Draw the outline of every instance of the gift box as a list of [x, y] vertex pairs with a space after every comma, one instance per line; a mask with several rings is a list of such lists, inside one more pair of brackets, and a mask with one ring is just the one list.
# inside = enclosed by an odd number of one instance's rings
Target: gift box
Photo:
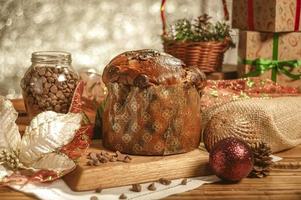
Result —
[[267, 32], [284, 32], [301, 31], [301, 23], [300, 16], [301, 0], [239, 0], [233, 0], [233, 4], [232, 15], [233, 13], [232, 22], [232, 27], [242, 30], [260, 31]]
[[206, 75], [206, 79], [209, 80], [225, 80], [236, 79], [237, 77], [237, 69], [236, 71], [224, 72], [217, 72], [207, 73]]
[[301, 73], [301, 32], [281, 33], [268, 33], [249, 31], [241, 31], [239, 35], [239, 41], [238, 54], [239, 58], [238, 71], [240, 77], [251, 76], [258, 76], [262, 78], [270, 78], [275, 82], [280, 83], [283, 85], [301, 88], [301, 79], [300, 81]]

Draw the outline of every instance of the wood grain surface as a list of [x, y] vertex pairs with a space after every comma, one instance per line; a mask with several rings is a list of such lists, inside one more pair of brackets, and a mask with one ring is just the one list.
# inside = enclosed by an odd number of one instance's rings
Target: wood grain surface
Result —
[[[260, 179], [253, 179], [247, 178], [236, 184], [228, 184], [221, 182], [204, 185], [192, 191], [187, 192], [171, 196], [165, 199], [172, 200], [182, 199], [187, 200], [201, 199], [199, 200], [228, 199], [238, 200], [243, 199], [258, 199], [268, 200], [272, 199], [285, 200], [290, 199], [301, 200], [301, 144], [299, 146], [290, 150], [279, 153], [278, 155], [284, 158], [284, 159], [275, 165], [271, 172], [270, 176]], [[6, 187], [0, 187], [0, 200], [29, 200], [36, 199], [32, 196], [14, 191]], [[21, 101], [14, 101], [15, 104], [18, 111], [24, 111]]]
[[[116, 162], [112, 162], [104, 163], [99, 166], [88, 166], [87, 163], [88, 160], [85, 156], [81, 157], [75, 170], [65, 176], [64, 179], [71, 189], [75, 191], [79, 191], [92, 190], [100, 187], [104, 189], [109, 188], [147, 182], [156, 181], [160, 178], [174, 179], [187, 177], [193, 177], [211, 174], [209, 170], [208, 163], [209, 156], [207, 152], [196, 149], [190, 152], [182, 154], [166, 156], [131, 156], [132, 160], [130, 163]], [[92, 152], [98, 153], [104, 149], [101, 145], [101, 141], [97, 139], [91, 146], [87, 153]]]

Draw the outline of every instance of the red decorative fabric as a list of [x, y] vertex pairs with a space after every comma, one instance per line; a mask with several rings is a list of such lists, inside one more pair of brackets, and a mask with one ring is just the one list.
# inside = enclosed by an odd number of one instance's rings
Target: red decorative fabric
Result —
[[270, 98], [286, 96], [301, 96], [300, 90], [299, 92], [297, 88], [292, 87], [282, 86], [268, 79], [264, 80], [254, 77], [256, 78], [248, 78], [232, 80], [208, 80], [207, 85], [204, 89], [203, 95], [201, 99], [201, 105], [203, 111], [213, 106], [219, 105], [233, 101], [246, 99], [253, 98]]
[[250, 31], [254, 30], [254, 20], [253, 5], [253, 0], [248, 0], [248, 4], [247, 13], [248, 26], [249, 30], [252, 30]]
[[297, 0], [296, 4], [296, 8], [295, 21], [295, 26], [294, 30], [297, 31], [299, 31], [300, 18], [301, 10], [301, 0]]

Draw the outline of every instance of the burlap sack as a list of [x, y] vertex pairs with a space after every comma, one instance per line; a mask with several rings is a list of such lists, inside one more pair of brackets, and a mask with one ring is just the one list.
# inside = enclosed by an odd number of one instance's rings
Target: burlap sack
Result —
[[203, 122], [205, 126], [203, 134], [203, 140], [208, 151], [210, 151], [214, 144], [221, 139], [232, 136], [240, 138], [246, 141], [250, 144], [260, 141], [268, 143], [271, 147], [273, 152], [276, 152], [291, 148], [301, 143], [301, 97], [278, 97], [280, 98], [266, 99], [253, 99], [237, 101], [224, 104], [224, 105], [213, 107], [203, 113]]

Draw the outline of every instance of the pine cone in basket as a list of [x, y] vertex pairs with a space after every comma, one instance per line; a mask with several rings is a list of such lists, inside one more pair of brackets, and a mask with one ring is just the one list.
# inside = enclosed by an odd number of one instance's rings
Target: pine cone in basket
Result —
[[262, 142], [259, 142], [251, 146], [251, 148], [253, 152], [254, 160], [254, 164], [253, 169], [249, 175], [249, 177], [254, 178], [262, 178], [269, 175], [270, 168], [272, 164], [273, 164], [272, 159], [270, 156], [272, 152], [271, 149], [266, 143]]
[[198, 147], [200, 140], [201, 124], [200, 97], [202, 90], [206, 83], [204, 74], [197, 67], [186, 67], [184, 63], [168, 54], [159, 52], [154, 50], [137, 50], [123, 53], [114, 58], [104, 69], [103, 80], [108, 89], [108, 95], [103, 116], [103, 140], [105, 147], [125, 153], [131, 154], [148, 155], [166, 155], [186, 152]]

